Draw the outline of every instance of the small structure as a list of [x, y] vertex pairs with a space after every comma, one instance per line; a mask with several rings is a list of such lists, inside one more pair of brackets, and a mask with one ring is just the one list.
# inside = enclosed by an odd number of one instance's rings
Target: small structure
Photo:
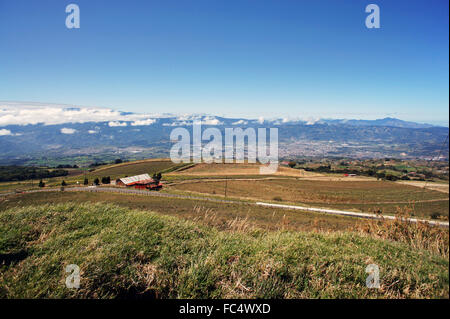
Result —
[[142, 175], [138, 175], [130, 177], [121, 178], [117, 180], [116, 181], [116, 185], [120, 186], [133, 187], [134, 187], [138, 189], [142, 189], [157, 190], [162, 188], [162, 184], [157, 180], [152, 179], [148, 174], [140, 174]]

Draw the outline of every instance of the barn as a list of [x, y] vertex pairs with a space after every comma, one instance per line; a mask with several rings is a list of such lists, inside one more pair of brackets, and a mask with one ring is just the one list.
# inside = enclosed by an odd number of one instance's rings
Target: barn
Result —
[[140, 174], [142, 175], [138, 175], [130, 177], [121, 178], [116, 181], [116, 185], [130, 187], [134, 187], [138, 189], [150, 189], [150, 190], [154, 189], [156, 190], [162, 188], [162, 184], [157, 180], [152, 179], [148, 174]]

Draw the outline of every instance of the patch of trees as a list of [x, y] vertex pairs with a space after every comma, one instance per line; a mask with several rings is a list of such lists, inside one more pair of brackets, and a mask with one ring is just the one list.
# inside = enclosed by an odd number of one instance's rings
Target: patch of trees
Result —
[[20, 166], [0, 166], [0, 182], [9, 181], [20, 181], [34, 179], [42, 179], [63, 176], [67, 176], [69, 171], [61, 169], [50, 170], [41, 168]]
[[288, 166], [291, 168], [293, 168], [298, 164], [294, 161], [290, 161], [289, 163], [288, 161]]
[[162, 174], [160, 173], [155, 174], [157, 173], [153, 174], [152, 179], [156, 181], [154, 182], [159, 182], [161, 180], [162, 176]]
[[111, 183], [111, 179], [110, 176], [106, 176], [108, 177], [102, 177], [101, 182], [103, 184], [109, 184]]
[[91, 167], [95, 167], [105, 165], [109, 164], [108, 163], [102, 162], [95, 162], [93, 163], [92, 163], [88, 166]]
[[59, 165], [55, 168], [60, 168], [58, 169], [65, 168], [79, 168], [79, 166], [78, 165], [62, 164], [63, 165]]
[[323, 165], [316, 168], [312, 168], [306, 167], [304, 171], [310, 171], [324, 173], [347, 174], [351, 174], [360, 175], [364, 176], [377, 177], [377, 179], [383, 179], [393, 181], [399, 180], [399, 177], [395, 175], [383, 172], [377, 171], [376, 169], [372, 168], [365, 170], [351, 169], [347, 168], [339, 169], [332, 169], [330, 165]]

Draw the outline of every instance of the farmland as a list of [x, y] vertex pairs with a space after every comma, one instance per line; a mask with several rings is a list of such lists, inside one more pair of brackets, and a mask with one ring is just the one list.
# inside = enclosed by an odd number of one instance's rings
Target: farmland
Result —
[[[162, 172], [165, 197], [113, 192], [56, 191], [11, 194], [0, 197], [0, 254], [3, 264], [0, 268], [0, 297], [89, 298], [332, 298], [448, 298], [448, 229], [404, 222], [370, 221], [351, 217], [254, 205], [255, 201], [291, 203], [368, 212], [381, 209], [385, 214], [408, 213], [426, 218], [448, 218], [448, 193], [421, 187], [363, 177], [344, 178], [335, 174], [322, 174], [284, 167], [274, 176], [259, 175], [259, 166], [254, 164], [198, 164], [194, 165], [174, 164], [168, 160], [159, 159], [98, 166], [85, 175], [91, 181], [96, 177], [109, 176], [113, 179], [137, 174]], [[83, 286], [76, 291], [66, 290], [62, 282], [64, 273], [50, 270], [74, 262], [83, 269]], [[377, 263], [383, 271], [382, 289], [375, 291], [364, 288], [365, 266], [369, 263]], [[45, 188], [59, 186], [64, 178], [69, 187], [79, 185], [85, 177], [81, 172], [47, 179]], [[36, 181], [0, 183], [1, 191], [37, 188]], [[36, 272], [37, 266], [44, 271], [45, 275]]]
[[0, 211], [12, 208], [50, 203], [54, 204], [75, 202], [106, 203], [112, 203], [129, 208], [156, 212], [161, 214], [175, 216], [192, 220], [199, 220], [220, 229], [229, 222], [238, 219], [244, 219], [253, 226], [270, 230], [288, 229], [293, 230], [322, 230], [326, 231], [351, 230], [359, 220], [350, 217], [334, 216], [317, 213], [313, 214], [305, 212], [251, 206], [244, 203], [240, 204], [220, 203], [201, 200], [193, 200], [170, 198], [109, 193], [69, 192], [49, 192], [44, 195], [37, 193], [24, 194], [11, 196], [6, 199], [0, 199]]
[[198, 181], [194, 183], [181, 183], [171, 186], [179, 190], [210, 194], [223, 195], [227, 188], [227, 196], [232, 197], [271, 201], [276, 200], [291, 203], [304, 203], [315, 206], [373, 211], [379, 209], [386, 213], [395, 213], [398, 206], [407, 206], [415, 209], [413, 213], [418, 216], [428, 217], [435, 212], [448, 217], [448, 194], [431, 190], [392, 182], [382, 181], [336, 181], [277, 179], [271, 180], [258, 180], [248, 181], [234, 180], [222, 181]]
[[[200, 163], [202, 164], [197, 164], [184, 170], [170, 173], [169, 175], [182, 176], [247, 176], [260, 176], [260, 167], [265, 165], [257, 164], [242, 163], [238, 164], [234, 163], [227, 164], [223, 163], [216, 163], [208, 164]], [[303, 177], [323, 176], [321, 174], [309, 172], [302, 170], [294, 169], [286, 167], [279, 167], [276, 173], [268, 176], [280, 176]]]
[[87, 174], [88, 177], [101, 176], [111, 176], [111, 178], [124, 177], [125, 175], [130, 176], [146, 173], [151, 174], [167, 170], [171, 168], [180, 167], [184, 166], [175, 164], [169, 160], [162, 160], [156, 159], [154, 160], [148, 160], [117, 164], [102, 166]]
[[[175, 164], [167, 159], [152, 159], [140, 161], [103, 165], [91, 170], [84, 175], [80, 170], [77, 176], [75, 172], [65, 177], [57, 177], [43, 180], [48, 187], [59, 187], [63, 179], [69, 186], [82, 184], [85, 176], [91, 184], [95, 178], [110, 176], [112, 180], [120, 177], [138, 175], [136, 174], [163, 172], [164, 192], [174, 193], [201, 194], [214, 197], [223, 198], [226, 190], [228, 198], [256, 201], [273, 201], [296, 204], [304, 204], [308, 206], [367, 212], [381, 212], [387, 214], [395, 214], [399, 208], [407, 207], [411, 215], [426, 218], [441, 218], [448, 219], [449, 214], [448, 197], [448, 184], [431, 182], [409, 181], [390, 182], [364, 176], [346, 177], [336, 174], [309, 172], [303, 170], [286, 167], [280, 167], [276, 175], [259, 175], [259, 164]], [[38, 189], [37, 181], [14, 182], [0, 183], [0, 192], [19, 190]]]

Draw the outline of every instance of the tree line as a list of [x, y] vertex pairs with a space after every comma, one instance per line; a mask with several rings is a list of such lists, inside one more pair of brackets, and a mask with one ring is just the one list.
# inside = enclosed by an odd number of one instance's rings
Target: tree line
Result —
[[11, 181], [20, 181], [34, 179], [53, 178], [51, 177], [68, 176], [68, 170], [58, 169], [50, 170], [46, 169], [33, 167], [15, 166], [0, 166], [0, 182]]

